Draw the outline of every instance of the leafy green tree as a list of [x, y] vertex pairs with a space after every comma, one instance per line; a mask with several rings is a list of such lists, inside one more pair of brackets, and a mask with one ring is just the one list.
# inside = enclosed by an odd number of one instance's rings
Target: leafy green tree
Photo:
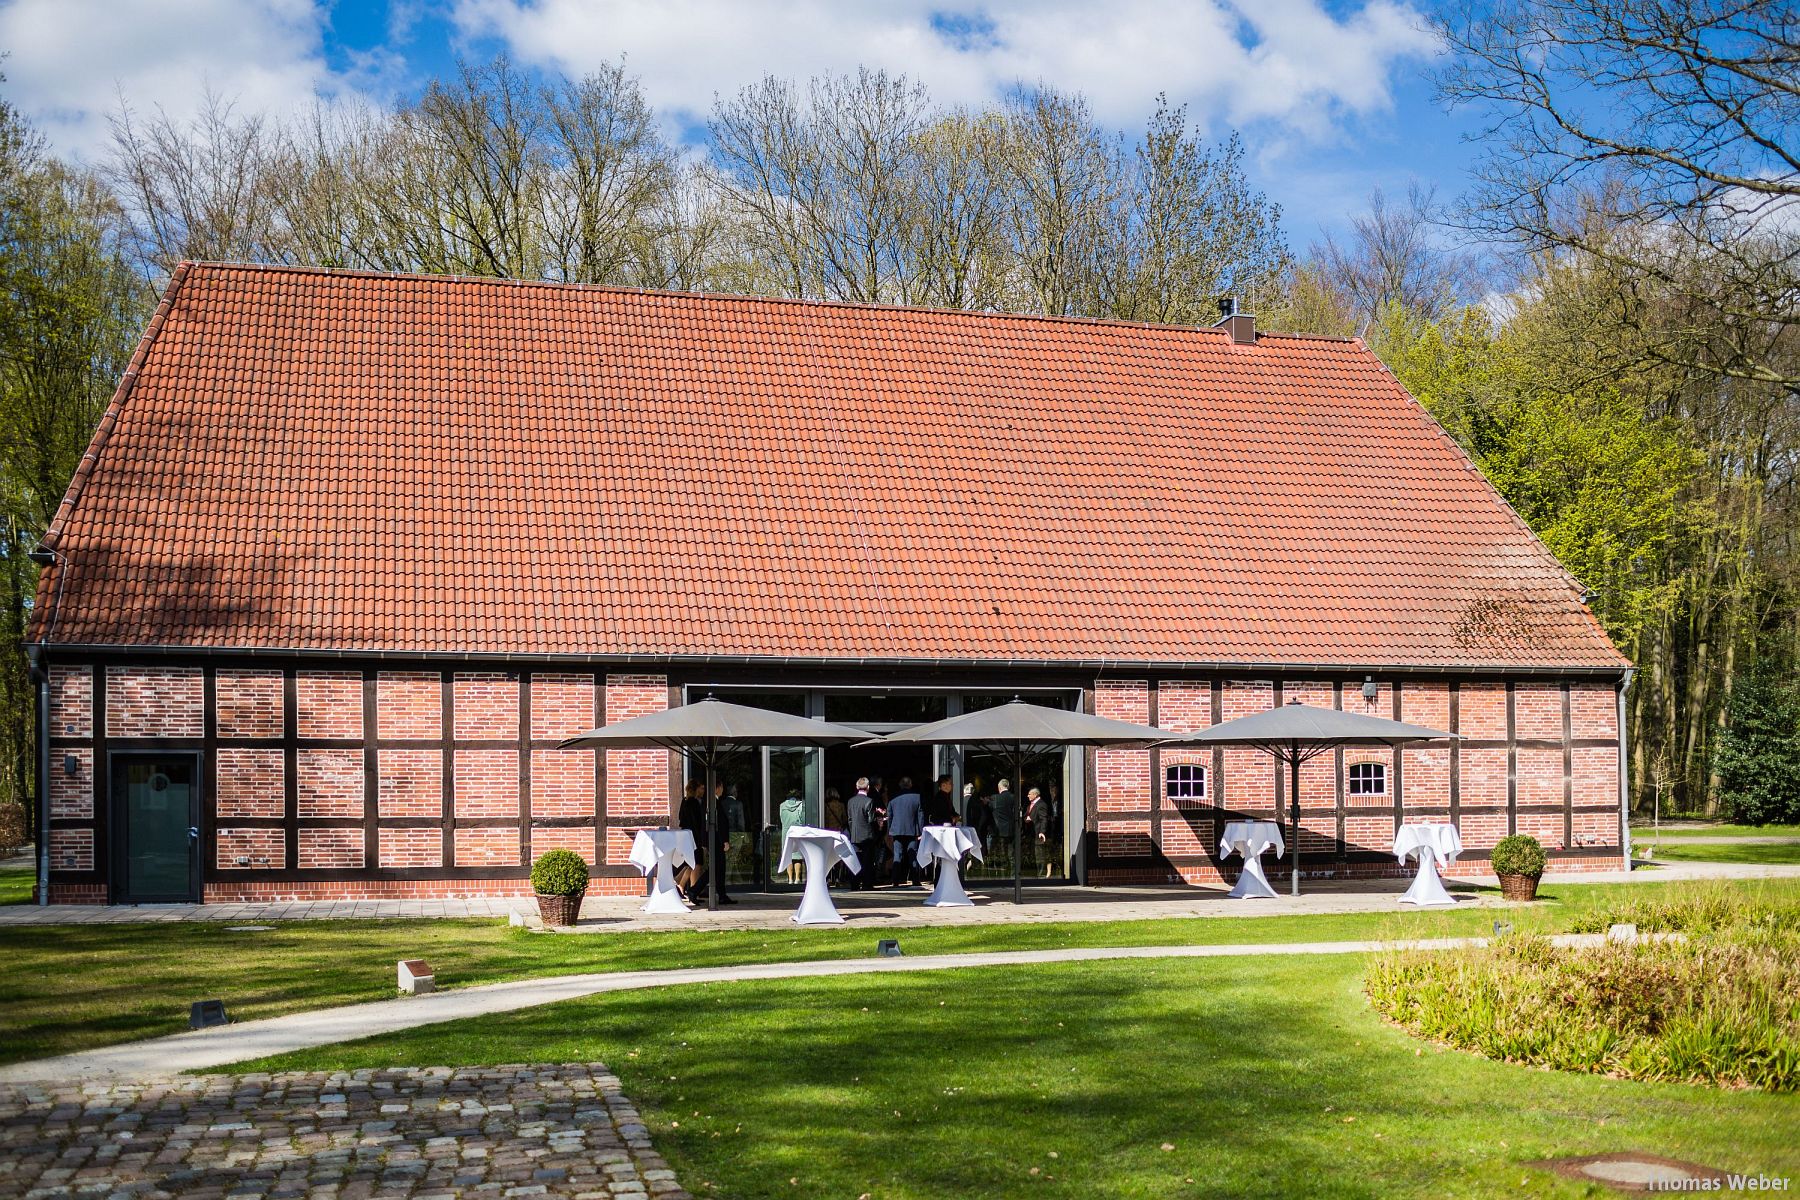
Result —
[[1732, 820], [1748, 824], [1800, 822], [1800, 686], [1789, 673], [1763, 667], [1738, 682], [1730, 707], [1730, 720], [1716, 744], [1714, 769], [1719, 779], [1722, 804]]
[[[0, 99], [0, 618], [6, 639], [16, 646], [23, 640], [38, 571], [28, 556], [51, 519], [144, 325], [148, 299], [143, 282], [124, 255], [125, 217], [111, 192], [91, 174], [65, 166], [45, 154], [40, 140], [11, 106]], [[0, 660], [0, 803], [24, 803], [34, 791], [34, 690], [22, 654]]]

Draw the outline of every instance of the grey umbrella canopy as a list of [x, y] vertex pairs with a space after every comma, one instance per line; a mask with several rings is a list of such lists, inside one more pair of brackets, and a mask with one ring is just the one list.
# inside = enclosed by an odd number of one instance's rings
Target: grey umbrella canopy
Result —
[[[760, 708], [735, 704], [710, 698], [601, 727], [560, 741], [559, 748], [594, 747], [604, 749], [663, 749], [680, 753], [704, 770], [709, 831], [718, 829], [714, 778], [724, 756], [735, 751], [764, 746], [827, 746], [866, 741], [869, 734], [862, 730]], [[708, 846], [708, 910], [716, 910], [718, 874], [724, 864], [716, 862]]]
[[1233, 720], [1172, 740], [1169, 744], [1254, 747], [1290, 765], [1290, 809], [1293, 825], [1291, 894], [1298, 895], [1300, 871], [1300, 838], [1299, 771], [1301, 763], [1335, 748], [1346, 746], [1398, 746], [1422, 741], [1458, 739], [1457, 734], [1381, 718], [1307, 705], [1295, 700], [1274, 709]]
[[[1031, 757], [1071, 746], [1104, 746], [1149, 745], [1168, 740], [1169, 732], [1153, 727], [1029, 703], [1017, 698], [1005, 704], [915, 727], [880, 738], [875, 742], [941, 745], [970, 745], [983, 747], [1006, 761], [1022, 804], [1024, 763]], [[1022, 902], [1021, 860], [1023, 811], [1014, 822], [1014, 902]]]

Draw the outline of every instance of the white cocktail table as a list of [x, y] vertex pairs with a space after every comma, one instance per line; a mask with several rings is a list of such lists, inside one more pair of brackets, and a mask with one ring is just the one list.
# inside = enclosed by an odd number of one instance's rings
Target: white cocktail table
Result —
[[1220, 843], [1220, 856], [1224, 858], [1236, 853], [1242, 856], [1243, 866], [1236, 884], [1228, 894], [1228, 898], [1275, 898], [1278, 894], [1266, 878], [1260, 860], [1262, 854], [1273, 847], [1278, 858], [1285, 853], [1285, 843], [1279, 824], [1271, 821], [1233, 821], [1226, 824]]
[[641, 828], [634, 838], [629, 861], [647, 876], [654, 876], [649, 897], [641, 911], [656, 914], [686, 914], [689, 910], [674, 882], [673, 870], [676, 865], [696, 866], [696, 848], [693, 833], [687, 829]]
[[794, 826], [788, 831], [777, 865], [779, 869], [799, 858], [805, 865], [806, 881], [801, 903], [792, 920], [802, 925], [843, 923], [844, 919], [832, 903], [827, 884], [828, 875], [833, 866], [842, 861], [852, 873], [860, 873], [862, 867], [854, 846], [845, 834], [837, 831], [807, 826]]
[[952, 825], [931, 825], [923, 828], [916, 857], [917, 866], [928, 867], [934, 859], [939, 863], [938, 882], [924, 902], [926, 906], [971, 906], [973, 902], [965, 891], [960, 878], [959, 865], [963, 854], [972, 854], [977, 861], [983, 858], [979, 840], [969, 828]]
[[1393, 848], [1398, 859], [1403, 865], [1409, 853], [1415, 855], [1419, 863], [1417, 877], [1399, 901], [1418, 905], [1453, 905], [1457, 902], [1445, 889], [1438, 874], [1439, 866], [1447, 867], [1463, 849], [1458, 829], [1448, 824], [1405, 824], [1396, 832]]

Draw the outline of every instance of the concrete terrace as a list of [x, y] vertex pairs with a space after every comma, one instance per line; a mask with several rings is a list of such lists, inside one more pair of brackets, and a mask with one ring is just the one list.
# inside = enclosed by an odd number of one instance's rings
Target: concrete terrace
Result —
[[[834, 891], [832, 897], [849, 924], [878, 928], [1171, 918], [1330, 914], [1394, 911], [1408, 878], [1306, 880], [1302, 896], [1249, 901], [1227, 900], [1223, 887], [1069, 886], [1027, 888], [1022, 905], [1012, 904], [1010, 885], [971, 882], [972, 908], [924, 908], [925, 888], [902, 888], [860, 893]], [[530, 896], [423, 900], [353, 900], [123, 906], [17, 905], [0, 907], [0, 926], [145, 923], [193, 921], [239, 923], [298, 920], [415, 919], [516, 919], [538, 926], [536, 903]], [[702, 907], [682, 916], [647, 916], [640, 911], [642, 900], [633, 897], [589, 896], [573, 933], [687, 929], [790, 928], [798, 893], [739, 893], [738, 904], [709, 913]], [[1681, 862], [1623, 872], [1549, 873], [1545, 883], [1618, 883], [1686, 880], [1800, 877], [1800, 864], [1740, 864]], [[1462, 903], [1504, 905], [1491, 883], [1450, 879], [1445, 882]]]

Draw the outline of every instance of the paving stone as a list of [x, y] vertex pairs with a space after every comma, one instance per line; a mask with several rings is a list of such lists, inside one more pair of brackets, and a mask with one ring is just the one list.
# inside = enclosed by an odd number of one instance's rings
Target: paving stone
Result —
[[366, 1071], [307, 1074], [185, 1077], [138, 1082], [0, 1083], [0, 1194], [42, 1200], [245, 1200], [451, 1200], [455, 1197], [546, 1198], [686, 1197], [662, 1158], [654, 1153], [637, 1110], [619, 1098], [617, 1079], [598, 1064]]

